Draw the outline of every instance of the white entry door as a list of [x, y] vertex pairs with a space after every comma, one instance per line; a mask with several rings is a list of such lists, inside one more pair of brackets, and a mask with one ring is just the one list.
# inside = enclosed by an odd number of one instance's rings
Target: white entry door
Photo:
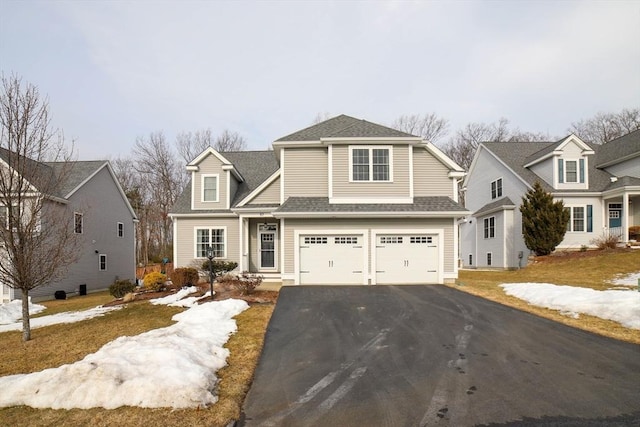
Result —
[[376, 236], [376, 284], [417, 284], [438, 283], [439, 249], [438, 235], [424, 234], [381, 234]]
[[362, 235], [301, 235], [299, 245], [300, 249], [299, 258], [300, 284], [364, 284], [364, 273], [365, 249]]
[[258, 230], [259, 254], [259, 262], [260, 270], [275, 270], [277, 266], [277, 258], [276, 260], [277, 250], [276, 244], [277, 240], [277, 224], [260, 224]]

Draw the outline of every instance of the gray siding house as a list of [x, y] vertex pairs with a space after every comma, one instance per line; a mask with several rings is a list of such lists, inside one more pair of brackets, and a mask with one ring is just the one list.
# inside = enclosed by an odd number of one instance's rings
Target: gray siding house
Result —
[[[61, 163], [38, 163], [38, 167], [50, 170], [52, 174], [59, 176], [64, 169], [65, 180], [60, 182], [55, 195], [51, 195], [52, 204], [64, 204], [74, 217], [69, 219], [69, 225], [80, 238], [81, 244], [79, 260], [70, 266], [65, 277], [58, 282], [29, 291], [34, 300], [52, 299], [56, 290], [63, 290], [68, 293], [77, 293], [81, 290], [91, 292], [105, 289], [117, 279], [126, 279], [135, 280], [135, 223], [137, 218], [108, 161], [77, 161]], [[0, 302], [20, 298], [20, 293], [0, 283]], [[0, 150], [0, 166], [7, 167], [4, 157], [7, 153]], [[0, 209], [8, 209], [3, 205], [0, 199]]]
[[458, 202], [457, 184], [465, 172], [434, 146], [421, 138], [363, 120], [341, 115], [276, 140], [272, 151], [218, 152], [210, 147], [186, 166], [191, 173], [191, 182], [170, 213], [174, 229], [174, 263], [176, 267], [201, 264], [209, 247], [213, 248], [216, 258], [238, 262], [239, 270], [262, 274], [267, 280], [293, 284], [342, 284], [443, 283], [457, 278], [457, 221], [468, 213]]
[[595, 238], [614, 234], [623, 242], [629, 241], [629, 226], [640, 225], [640, 129], [602, 145], [590, 145], [573, 134], [555, 142], [509, 143], [488, 142], [480, 144], [464, 183], [466, 208], [474, 213], [460, 222], [461, 257], [464, 267], [518, 268], [525, 265], [529, 253], [522, 235], [522, 219], [519, 209], [524, 195], [537, 181], [558, 200], [562, 199], [571, 216], [565, 237], [558, 249], [578, 249], [584, 246], [593, 247]]

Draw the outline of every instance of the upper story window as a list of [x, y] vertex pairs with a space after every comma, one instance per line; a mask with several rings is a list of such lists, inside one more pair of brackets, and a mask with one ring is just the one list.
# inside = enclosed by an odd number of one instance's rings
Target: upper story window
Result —
[[585, 159], [572, 160], [558, 159], [558, 171], [559, 183], [585, 183]]
[[75, 212], [74, 215], [74, 233], [77, 234], [82, 234], [83, 232], [83, 214], [81, 213]]
[[390, 147], [352, 147], [350, 152], [351, 156], [351, 181], [391, 181], [391, 167], [392, 155]]
[[495, 217], [484, 218], [484, 238], [486, 239], [491, 238], [495, 238]]
[[502, 178], [500, 178], [496, 180], [491, 182], [491, 198], [494, 199], [501, 197], [502, 197]]
[[124, 237], [124, 225], [122, 222], [118, 222], [117, 225], [117, 236], [121, 238]]
[[218, 175], [202, 175], [202, 202], [218, 202]]

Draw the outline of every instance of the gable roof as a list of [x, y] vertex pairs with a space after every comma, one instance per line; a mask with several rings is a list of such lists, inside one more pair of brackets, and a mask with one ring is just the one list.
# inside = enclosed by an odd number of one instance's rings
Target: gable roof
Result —
[[480, 208], [480, 209], [473, 213], [473, 216], [480, 216], [491, 213], [496, 211], [503, 210], [508, 208], [510, 209], [514, 209], [515, 205], [508, 196], [502, 198], [487, 204]]
[[[549, 147], [557, 147], [559, 142], [485, 142], [480, 144], [499, 159], [530, 186], [539, 181], [545, 191], [552, 193], [556, 191], [551, 184], [545, 181], [531, 170], [523, 166], [529, 163], [528, 159], [534, 155], [536, 155], [543, 150], [549, 150]], [[578, 193], [588, 191], [602, 191], [610, 185], [610, 174], [596, 167], [596, 161], [588, 161], [588, 178], [589, 186], [588, 190], [579, 190], [563, 189], [562, 192], [574, 192]], [[596, 160], [598, 155], [599, 149], [596, 148]]]
[[311, 126], [283, 137], [276, 140], [276, 142], [287, 141], [318, 141], [322, 138], [350, 138], [354, 137], [373, 138], [377, 137], [380, 138], [417, 138], [417, 136], [364, 120], [345, 115], [340, 115], [335, 117]]
[[103, 161], [86, 161], [64, 162], [46, 162], [45, 164], [51, 168], [57, 176], [66, 175], [64, 180], [60, 182], [59, 189], [62, 197], [68, 198], [71, 194], [76, 189], [99, 170], [107, 164], [107, 161], [101, 160]]
[[622, 136], [602, 145], [597, 147], [597, 161], [596, 167], [602, 168], [634, 157], [640, 156], [640, 128], [626, 135]]

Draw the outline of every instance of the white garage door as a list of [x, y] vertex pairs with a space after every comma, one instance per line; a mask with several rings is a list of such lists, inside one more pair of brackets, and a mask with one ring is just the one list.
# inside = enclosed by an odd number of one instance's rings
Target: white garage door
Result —
[[376, 236], [376, 284], [395, 284], [438, 283], [438, 268], [439, 264], [438, 235], [420, 234], [381, 234]]
[[362, 235], [300, 235], [300, 284], [363, 284], [364, 276], [363, 268], [365, 252]]

